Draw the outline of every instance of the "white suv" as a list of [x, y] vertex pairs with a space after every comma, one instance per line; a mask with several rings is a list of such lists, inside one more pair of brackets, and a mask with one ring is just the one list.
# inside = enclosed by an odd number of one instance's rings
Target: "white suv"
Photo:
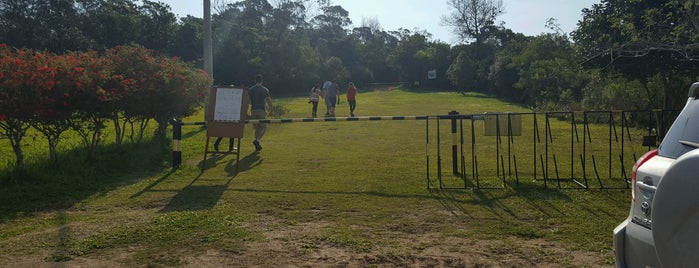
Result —
[[699, 148], [699, 81], [690, 86], [688, 101], [657, 149], [644, 154], [635, 164], [632, 171], [632, 199], [629, 217], [614, 229], [614, 247], [617, 267], [699, 267], [699, 193], [699, 150], [694, 150]]

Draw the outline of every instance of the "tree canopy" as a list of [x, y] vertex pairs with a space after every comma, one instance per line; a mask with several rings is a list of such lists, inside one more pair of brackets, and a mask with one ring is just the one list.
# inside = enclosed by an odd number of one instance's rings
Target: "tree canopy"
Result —
[[[598, 93], [620, 89], [643, 97], [633, 108], [681, 108], [687, 86], [696, 79], [699, 30], [699, 4], [691, 0], [644, 1], [603, 0], [583, 10], [577, 29], [569, 35], [557, 27], [555, 18], [548, 19], [552, 32], [529, 37], [498, 24], [498, 16], [506, 10], [501, 0], [449, 0], [450, 13], [442, 14], [442, 20], [462, 42], [449, 44], [433, 39], [429, 32], [417, 29], [383, 29], [378, 19], [366, 19], [357, 26], [352, 22], [346, 9], [327, 0], [242, 0], [238, 1], [216, 1], [212, 20], [214, 55], [213, 76], [216, 84], [251, 85], [255, 74], [264, 73], [268, 85], [276, 95], [302, 94], [313, 85], [329, 78], [343, 85], [351, 81], [360, 87], [374, 83], [401, 82], [411, 86], [444, 90], [479, 91], [524, 104], [536, 109], [592, 109], [611, 106], [618, 102], [601, 100]], [[131, 43], [202, 66], [202, 31], [203, 19], [191, 16], [177, 18], [167, 5], [157, 1], [113, 0], [0, 0], [0, 42], [14, 47], [42, 50], [54, 53], [93, 50], [103, 52], [113, 47]], [[436, 70], [437, 79], [428, 79], [426, 72]]]

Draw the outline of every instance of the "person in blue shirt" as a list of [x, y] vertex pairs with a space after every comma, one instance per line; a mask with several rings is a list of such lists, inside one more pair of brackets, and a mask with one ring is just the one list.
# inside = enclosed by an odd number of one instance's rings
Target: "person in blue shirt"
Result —
[[335, 108], [340, 94], [339, 87], [337, 84], [331, 81], [325, 81], [322, 87], [325, 98], [325, 102], [327, 110], [325, 116], [335, 117]]

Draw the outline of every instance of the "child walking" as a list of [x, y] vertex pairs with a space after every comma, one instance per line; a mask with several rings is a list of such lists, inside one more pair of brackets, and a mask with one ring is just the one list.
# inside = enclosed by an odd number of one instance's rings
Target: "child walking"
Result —
[[309, 99], [309, 103], [312, 103], [312, 116], [314, 119], [317, 115], [317, 111], [319, 100], [322, 94], [321, 90], [319, 85], [314, 85], [311, 90], [310, 93]]

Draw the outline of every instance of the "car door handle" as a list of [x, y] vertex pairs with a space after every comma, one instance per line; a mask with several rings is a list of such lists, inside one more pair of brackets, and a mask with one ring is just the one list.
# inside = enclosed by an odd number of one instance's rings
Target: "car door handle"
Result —
[[652, 185], [649, 185], [643, 182], [636, 182], [636, 186], [641, 190], [647, 192], [655, 193], [657, 187]]

